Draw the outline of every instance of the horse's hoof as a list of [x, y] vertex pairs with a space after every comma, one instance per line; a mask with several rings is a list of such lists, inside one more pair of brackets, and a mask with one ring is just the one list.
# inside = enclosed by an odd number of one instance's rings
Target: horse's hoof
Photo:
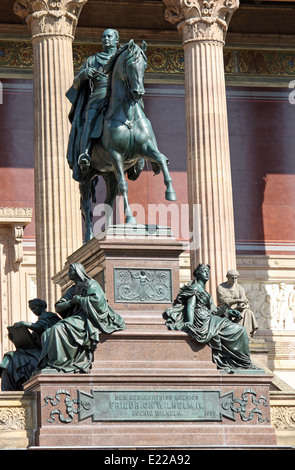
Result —
[[176, 194], [174, 190], [166, 190], [165, 195], [166, 200], [172, 201], [176, 201], [177, 199]]
[[136, 219], [132, 216], [127, 216], [125, 222], [127, 224], [133, 225], [137, 225], [137, 223]]

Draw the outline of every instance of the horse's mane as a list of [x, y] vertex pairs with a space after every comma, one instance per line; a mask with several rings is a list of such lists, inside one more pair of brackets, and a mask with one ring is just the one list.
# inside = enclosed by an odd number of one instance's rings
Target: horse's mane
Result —
[[[129, 42], [126, 45], [120, 46], [114, 55], [112, 56], [104, 67], [104, 73], [108, 75], [107, 89], [105, 98], [107, 102], [110, 100], [111, 94], [112, 77], [115, 65], [118, 59], [122, 53], [128, 50]], [[126, 60], [127, 64], [138, 59], [141, 54], [146, 62], [147, 60], [146, 56], [141, 48], [134, 43], [134, 47], [130, 48]]]

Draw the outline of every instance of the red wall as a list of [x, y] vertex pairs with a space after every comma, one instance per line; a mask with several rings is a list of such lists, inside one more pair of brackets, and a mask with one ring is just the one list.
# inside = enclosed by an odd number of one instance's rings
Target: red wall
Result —
[[229, 126], [235, 221], [236, 241], [242, 246], [244, 242], [249, 242], [254, 246], [256, 242], [260, 242], [262, 251], [275, 251], [270, 246], [274, 244], [294, 244], [295, 234], [295, 161], [294, 157], [295, 141], [295, 105], [291, 105], [288, 98], [291, 89], [277, 88], [244, 88], [230, 87], [228, 91], [228, 104]]
[[[33, 103], [32, 80], [23, 80], [1, 79], [3, 90], [2, 104], [0, 106], [0, 207], [30, 207], [34, 208], [34, 171], [33, 142]], [[35, 236], [34, 220], [25, 230], [24, 238], [31, 238]]]
[[[169, 225], [177, 238], [182, 239], [188, 239], [188, 211], [186, 162], [185, 117], [184, 88], [174, 85], [165, 86], [159, 85], [149, 85], [145, 87], [147, 92], [144, 101], [146, 114], [151, 122], [156, 138], [159, 150], [162, 153], [169, 159], [169, 171], [173, 181], [173, 185], [177, 195], [177, 202], [166, 201], [165, 196], [165, 187], [162, 173], [155, 176], [152, 170], [145, 171], [145, 191], [140, 183], [141, 177], [137, 182], [129, 183], [130, 202], [133, 200], [142, 204], [146, 207], [145, 214], [146, 212], [145, 220], [138, 218], [138, 223], [156, 223], [160, 225]], [[158, 204], [166, 205], [167, 213], [159, 207], [158, 214], [162, 212], [162, 220], [159, 219], [153, 210]], [[137, 190], [140, 184], [140, 191]]]
[[[295, 106], [288, 102], [289, 89], [275, 88], [262, 88], [228, 87], [227, 95], [233, 188], [233, 193], [237, 249], [244, 253], [248, 244], [250, 252], [256, 253], [274, 250], [267, 245], [287, 245], [294, 244], [295, 222], [295, 161], [294, 157], [295, 141]], [[171, 224], [177, 238], [188, 238], [186, 170], [185, 119], [184, 90], [183, 85], [152, 85], [146, 84], [145, 111], [152, 123], [160, 151], [168, 157], [170, 162], [170, 171], [178, 198], [177, 204], [165, 201], [165, 188], [162, 175], [154, 176], [152, 170], [145, 169], [136, 182], [129, 181], [129, 195], [130, 203], [143, 205], [144, 213], [139, 213], [137, 219], [139, 223], [158, 223], [162, 225]], [[1, 79], [4, 86], [3, 102], [0, 106], [0, 206], [19, 206], [34, 207], [33, 174], [33, 96], [31, 80], [21, 80]], [[154, 218], [154, 207], [159, 204], [164, 204], [174, 214], [165, 221]], [[97, 188], [98, 203], [103, 201], [105, 192], [104, 182], [101, 178]], [[34, 222], [25, 229], [25, 237], [30, 238], [34, 237]]]

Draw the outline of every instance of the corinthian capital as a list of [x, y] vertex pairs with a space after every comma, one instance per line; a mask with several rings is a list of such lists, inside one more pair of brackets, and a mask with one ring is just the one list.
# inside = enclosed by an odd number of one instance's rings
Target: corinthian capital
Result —
[[80, 13], [87, 0], [16, 0], [14, 4], [14, 13], [19, 16], [25, 19], [32, 33], [32, 38], [47, 36], [61, 36], [73, 38]]
[[212, 41], [224, 44], [226, 34], [232, 16], [234, 12], [239, 6], [239, 0], [163, 0], [165, 7], [165, 19], [177, 25], [179, 30], [182, 35], [184, 43], [202, 41]]

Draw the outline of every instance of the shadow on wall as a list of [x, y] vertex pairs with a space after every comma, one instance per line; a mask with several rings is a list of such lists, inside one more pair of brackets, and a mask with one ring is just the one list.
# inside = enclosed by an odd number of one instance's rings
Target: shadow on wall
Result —
[[289, 99], [290, 89], [278, 88], [228, 87], [227, 91], [233, 189], [235, 223], [237, 250], [244, 254], [247, 250], [254, 254], [265, 254], [270, 251], [284, 251], [294, 255], [295, 211], [295, 162], [294, 157], [295, 137], [294, 133], [295, 117], [295, 107], [290, 104]]

